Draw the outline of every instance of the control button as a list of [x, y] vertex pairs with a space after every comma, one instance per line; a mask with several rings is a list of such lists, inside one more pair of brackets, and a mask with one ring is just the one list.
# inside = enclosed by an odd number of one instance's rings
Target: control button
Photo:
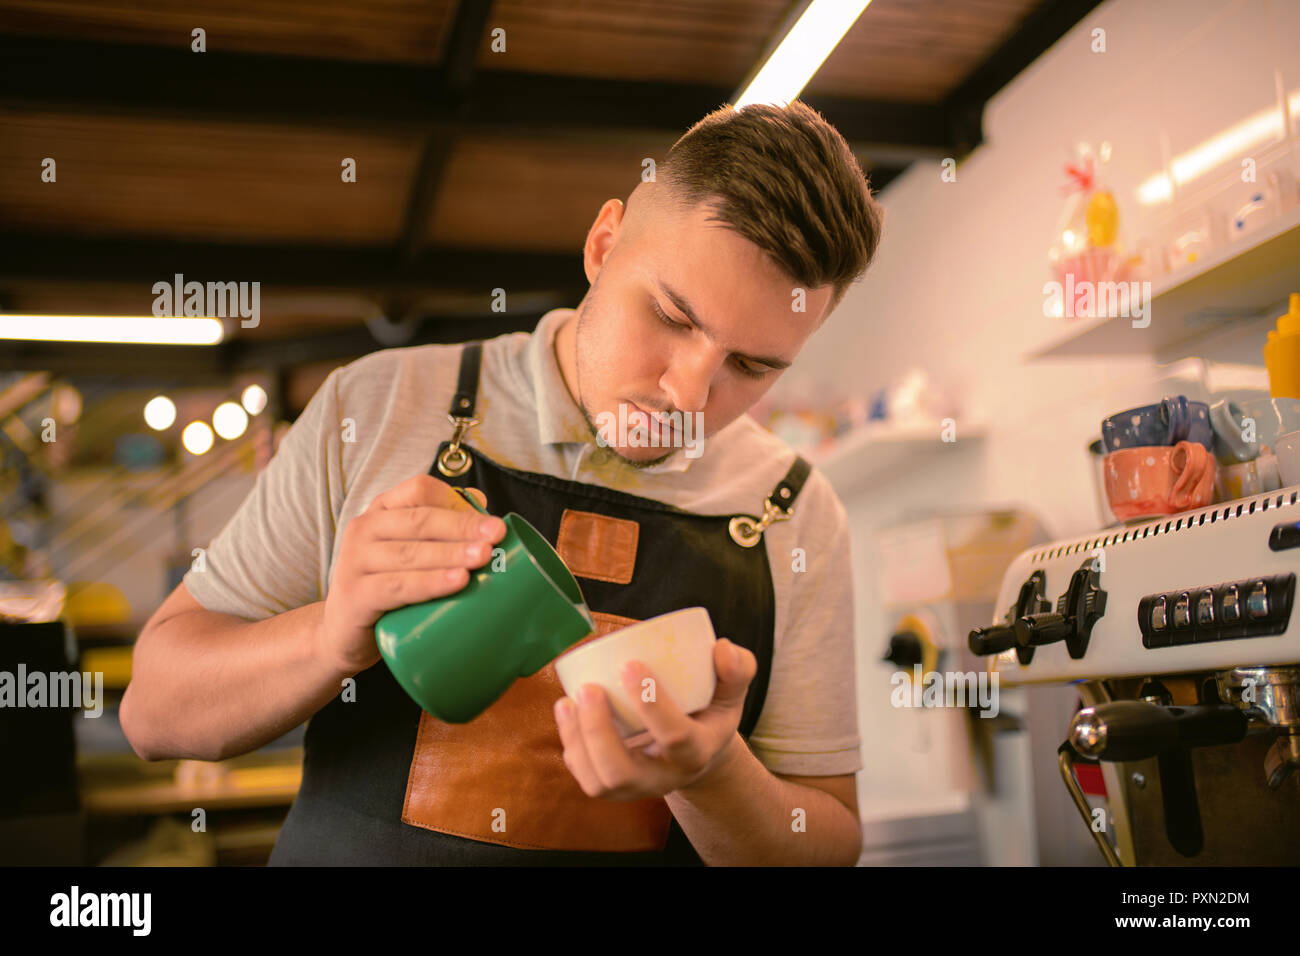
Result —
[[1196, 623], [1198, 627], [1211, 625], [1215, 623], [1214, 606], [1214, 594], [1212, 589], [1207, 588], [1201, 591], [1196, 604]]
[[1269, 604], [1266, 585], [1264, 581], [1257, 581], [1251, 586], [1251, 590], [1246, 600], [1246, 608], [1248, 616], [1254, 619], [1260, 619], [1268, 616], [1269, 610]]
[[1149, 649], [1162, 648], [1172, 646], [1172, 631], [1166, 630], [1157, 632], [1153, 631], [1148, 633], [1143, 633], [1143, 646]]
[[1162, 595], [1157, 597], [1151, 608], [1150, 619], [1150, 625], [1153, 631], [1163, 631], [1167, 626], [1167, 609], [1168, 605], [1166, 596]]
[[1269, 542], [1270, 550], [1279, 551], [1300, 547], [1300, 522], [1287, 522], [1275, 526], [1270, 533]]
[[1222, 600], [1222, 619], [1224, 623], [1234, 623], [1240, 620], [1242, 614], [1239, 597], [1239, 591], [1236, 583], [1226, 587]]
[[1191, 625], [1190, 602], [1190, 597], [1188, 592], [1182, 592], [1176, 600], [1173, 616], [1173, 623], [1175, 628], [1185, 628]]

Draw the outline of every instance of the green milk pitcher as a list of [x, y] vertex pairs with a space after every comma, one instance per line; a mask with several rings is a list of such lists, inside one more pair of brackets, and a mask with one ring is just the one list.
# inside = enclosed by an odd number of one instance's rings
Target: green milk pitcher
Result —
[[[427, 713], [448, 723], [466, 723], [497, 701], [517, 678], [531, 676], [572, 645], [596, 629], [577, 581], [545, 538], [524, 517], [512, 512], [503, 517], [508, 531], [485, 566], [470, 570], [469, 581], [459, 593], [387, 612], [375, 624], [375, 637], [382, 656], [400, 685]], [[490, 514], [467, 489], [455, 488], [479, 513]]]

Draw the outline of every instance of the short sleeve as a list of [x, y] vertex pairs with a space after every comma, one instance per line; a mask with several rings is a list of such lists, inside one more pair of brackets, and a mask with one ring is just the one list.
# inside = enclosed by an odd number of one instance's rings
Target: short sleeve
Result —
[[343, 496], [338, 390], [339, 368], [330, 374], [284, 437], [271, 461], [257, 477], [254, 487], [216, 538], [206, 547], [201, 570], [192, 565], [183, 580], [193, 597], [207, 609], [251, 620], [263, 619], [324, 599], [336, 523]]
[[[839, 776], [862, 770], [856, 699], [853, 586], [850, 539], [845, 512], [825, 478], [816, 472], [806, 489], [814, 518], [797, 533], [772, 546], [772, 561], [778, 601], [785, 595], [789, 609], [777, 638], [767, 694], [762, 712], [748, 744], [770, 772], [801, 776]], [[801, 558], [807, 569], [798, 570]]]

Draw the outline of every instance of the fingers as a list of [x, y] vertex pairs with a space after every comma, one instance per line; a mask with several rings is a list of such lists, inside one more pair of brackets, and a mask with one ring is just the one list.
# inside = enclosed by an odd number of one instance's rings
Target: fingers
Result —
[[428, 506], [435, 506], [455, 510], [473, 510], [467, 501], [448, 484], [428, 474], [422, 474], [411, 477], [373, 499], [367, 510], [395, 509]]
[[485, 539], [464, 541], [424, 541], [412, 540], [394, 541], [384, 540], [372, 542], [361, 556], [359, 569], [362, 574], [369, 574], [408, 571], [426, 571], [461, 568], [480, 568], [492, 555], [493, 543]]
[[586, 795], [595, 796], [600, 793], [603, 785], [592, 764], [584, 743], [582, 733], [578, 726], [578, 707], [576, 702], [564, 696], [553, 707], [563, 749], [563, 761]]
[[383, 541], [450, 541], [469, 542], [473, 541], [498, 542], [506, 535], [505, 521], [495, 516], [485, 516], [475, 511], [462, 498], [460, 510], [437, 506], [416, 506], [368, 511], [358, 519], [366, 530], [366, 536], [372, 540]]
[[[647, 727], [647, 732], [664, 747], [671, 749], [689, 736], [690, 731], [689, 720], [665, 688], [655, 679], [653, 674], [642, 662], [634, 661], [626, 665], [621, 675], [624, 690], [637, 709]], [[647, 699], [646, 691], [653, 688], [653, 699]]]
[[[653, 674], [643, 663], [633, 661], [626, 666], [622, 676], [624, 689], [634, 702], [654, 742], [651, 746], [639, 751], [642, 756], [651, 757], [664, 756], [680, 766], [687, 767], [695, 771], [702, 770], [707, 760], [707, 754], [702, 750], [699, 737], [695, 732], [692, 718], [685, 714], [664, 687], [655, 685], [655, 700], [645, 700], [642, 691], [648, 679], [653, 680]], [[631, 741], [625, 740], [623, 745], [628, 746]]]
[[365, 606], [383, 609], [390, 609], [443, 597], [456, 593], [465, 587], [469, 579], [469, 573], [464, 567], [434, 571], [405, 571], [364, 575], [357, 580], [356, 588]]
[[[566, 762], [586, 791], [593, 777], [607, 799], [626, 799], [635, 789], [635, 781], [645, 776], [654, 766], [646, 756], [626, 748], [613, 722], [607, 697], [602, 689], [593, 685], [585, 685], [595, 687], [596, 695], [590, 703], [580, 698], [577, 708], [576, 728], [573, 721], [561, 729], [562, 742], [566, 745]], [[571, 745], [573, 754], [567, 754]]]
[[[363, 515], [359, 516], [359, 523], [366, 537], [372, 540], [394, 540], [471, 541], [481, 539], [495, 544], [505, 536], [506, 528], [503, 519], [481, 514], [453, 487], [429, 475], [413, 476], [373, 499]], [[485, 507], [486, 495], [478, 489], [466, 489]]]

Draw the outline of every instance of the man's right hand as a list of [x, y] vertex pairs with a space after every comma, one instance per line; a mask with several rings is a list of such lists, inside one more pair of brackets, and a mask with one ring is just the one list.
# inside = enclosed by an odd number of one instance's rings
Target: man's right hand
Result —
[[[491, 557], [493, 546], [506, 535], [503, 519], [480, 515], [449, 485], [425, 473], [411, 478], [375, 498], [366, 510], [346, 524], [325, 604], [323, 628], [317, 636], [316, 653], [323, 662], [348, 674], [360, 673], [380, 660], [373, 630], [374, 623], [389, 610], [455, 593], [467, 585], [470, 569], [481, 567]], [[481, 491], [470, 489], [485, 506], [487, 501]]]

